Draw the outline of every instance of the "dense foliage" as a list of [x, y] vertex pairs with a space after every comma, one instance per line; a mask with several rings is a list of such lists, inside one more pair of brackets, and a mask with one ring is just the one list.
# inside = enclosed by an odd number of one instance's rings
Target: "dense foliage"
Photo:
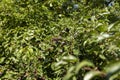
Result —
[[0, 80], [91, 80], [89, 79], [98, 80], [119, 80], [120, 78], [120, 37], [120, 0], [0, 0]]

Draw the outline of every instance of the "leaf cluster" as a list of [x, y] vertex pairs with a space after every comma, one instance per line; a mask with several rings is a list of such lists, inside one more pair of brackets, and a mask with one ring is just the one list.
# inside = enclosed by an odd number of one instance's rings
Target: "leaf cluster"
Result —
[[97, 80], [109, 80], [120, 79], [120, 40], [119, 36], [120, 36], [120, 0], [57, 0], [0, 0], [0, 79], [3, 80], [92, 80], [90, 79]]

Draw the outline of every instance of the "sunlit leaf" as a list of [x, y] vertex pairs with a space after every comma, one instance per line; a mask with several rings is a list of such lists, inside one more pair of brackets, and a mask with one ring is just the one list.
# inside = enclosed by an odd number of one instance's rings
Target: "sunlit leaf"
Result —
[[83, 61], [81, 62], [80, 63], [76, 65], [75, 73], [78, 73], [81, 68], [85, 66], [92, 66], [93, 68], [94, 64], [89, 61]]
[[[120, 60], [120, 31], [120, 1], [118, 0], [79, 0], [0, 0], [0, 80], [60, 80], [64, 79], [65, 80], [83, 80], [85, 74], [92, 74], [91, 79], [95, 77], [95, 79], [101, 80], [101, 78], [97, 77], [97, 72], [91, 72], [95, 64], [95, 70], [102, 70], [106, 65], [112, 61]], [[119, 68], [114, 68], [107, 71], [107, 75], [108, 79], [119, 79]], [[111, 67], [107, 66], [106, 70]], [[113, 3], [114, 1], [114, 5], [112, 5]], [[114, 69], [113, 71], [110, 70]]]
[[111, 76], [112, 78], [112, 75], [114, 75], [118, 73], [119, 71], [120, 73], [120, 62], [115, 62], [117, 63], [114, 63], [106, 67], [105, 66], [105, 70], [107, 74], [107, 75], [108, 80]]
[[98, 41], [109, 38], [111, 36], [109, 34], [105, 33], [102, 34], [101, 33], [99, 37], [98, 35]]
[[3, 58], [0, 58], [0, 63], [4, 63], [3, 62], [5, 59], [5, 57], [1, 57]]
[[100, 75], [102, 73], [99, 71], [92, 71], [88, 72], [84, 77], [84, 80], [92, 80], [92, 78], [94, 78], [96, 76]]
[[71, 62], [75, 62], [79, 60], [75, 57], [71, 55], [67, 56], [65, 56], [62, 58], [64, 61]]

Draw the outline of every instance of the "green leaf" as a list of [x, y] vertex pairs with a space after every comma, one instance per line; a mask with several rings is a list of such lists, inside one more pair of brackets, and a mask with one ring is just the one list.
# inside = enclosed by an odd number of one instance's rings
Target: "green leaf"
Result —
[[79, 60], [77, 58], [71, 55], [67, 56], [64, 56], [62, 59], [67, 62], [77, 62]]
[[120, 62], [115, 62], [117, 63], [114, 63], [106, 67], [105, 68], [105, 69], [107, 76], [106, 75], [107, 79], [108, 79], [114, 75], [120, 72]]
[[73, 66], [68, 69], [70, 70], [68, 70], [66, 75], [64, 76], [63, 80], [68, 80], [73, 76], [75, 75], [74, 70], [75, 70], [75, 66]]
[[100, 71], [92, 71], [88, 72], [84, 77], [84, 80], [90, 80], [94, 77], [102, 74], [101, 73]]
[[115, 80], [120, 79], [120, 73], [116, 74], [112, 76], [111, 76], [109, 80]]
[[109, 38], [110, 37], [111, 37], [109, 34], [105, 33], [101, 33], [98, 37], [98, 41]]
[[89, 61], [85, 61], [87, 60], [83, 61], [80, 63], [76, 65], [75, 73], [78, 73], [81, 68], [85, 66], [90, 66], [94, 67], [94, 64]]
[[0, 63], [3, 63], [5, 59], [5, 57], [1, 57], [3, 58], [0, 58]]
[[120, 20], [118, 21], [116, 21], [116, 22], [109, 25], [108, 27], [108, 31], [112, 30], [110, 29], [118, 25], [119, 23], [120, 25]]
[[66, 75], [63, 79], [64, 80], [69, 80], [73, 75], [73, 73], [70, 73]]
[[63, 66], [67, 64], [67, 62], [62, 60], [61, 61], [54, 63], [52, 63], [51, 67], [53, 70], [57, 70], [61, 68]]

